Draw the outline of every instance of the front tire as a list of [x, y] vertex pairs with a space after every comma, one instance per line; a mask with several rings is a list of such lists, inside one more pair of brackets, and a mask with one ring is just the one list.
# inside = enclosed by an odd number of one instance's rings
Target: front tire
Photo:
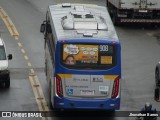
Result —
[[47, 60], [45, 58], [45, 74], [47, 77]]
[[10, 88], [10, 76], [8, 76], [5, 82], [5, 88]]

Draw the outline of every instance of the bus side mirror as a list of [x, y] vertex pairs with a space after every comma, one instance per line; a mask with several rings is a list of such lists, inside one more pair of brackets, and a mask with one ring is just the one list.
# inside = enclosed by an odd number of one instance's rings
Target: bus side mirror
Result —
[[8, 60], [11, 60], [12, 58], [12, 54], [9, 54], [8, 56]]
[[49, 24], [47, 24], [47, 31], [48, 33], [52, 33], [51, 25]]
[[159, 87], [156, 87], [155, 89], [154, 98], [157, 102], [159, 99], [159, 95], [160, 95], [159, 91]]
[[41, 25], [40, 32], [43, 33], [45, 32], [46, 24], [44, 23], [42, 24]]

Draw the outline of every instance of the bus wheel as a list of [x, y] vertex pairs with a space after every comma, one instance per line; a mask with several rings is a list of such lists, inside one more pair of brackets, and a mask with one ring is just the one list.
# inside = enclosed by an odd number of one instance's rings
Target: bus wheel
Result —
[[47, 77], [47, 63], [45, 59], [45, 74]]
[[10, 77], [9, 74], [5, 82], [5, 87], [8, 88], [10, 87]]
[[51, 100], [51, 84], [48, 86], [50, 86], [49, 89], [49, 107], [52, 111], [53, 109], [53, 108]]
[[155, 80], [156, 86], [159, 86], [160, 84], [159, 71], [160, 70], [156, 69], [155, 74]]

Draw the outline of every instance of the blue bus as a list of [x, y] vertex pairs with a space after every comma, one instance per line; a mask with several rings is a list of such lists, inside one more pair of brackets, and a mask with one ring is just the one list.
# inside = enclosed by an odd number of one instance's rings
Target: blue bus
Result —
[[56, 109], [77, 109], [112, 110], [116, 110], [120, 109], [120, 95], [121, 91], [120, 87], [121, 71], [121, 49], [120, 42], [118, 38], [115, 30], [110, 18], [108, 12], [105, 7], [98, 6], [94, 5], [89, 5], [62, 3], [64, 4], [53, 5], [49, 6], [48, 10], [46, 14], [46, 19], [41, 26], [40, 32], [44, 33], [45, 43], [45, 68], [46, 78], [48, 82], [49, 88], [50, 103], [50, 107]]

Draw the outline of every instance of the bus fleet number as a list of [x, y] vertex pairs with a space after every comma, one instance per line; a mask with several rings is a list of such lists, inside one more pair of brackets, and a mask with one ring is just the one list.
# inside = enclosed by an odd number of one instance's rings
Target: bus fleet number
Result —
[[108, 45], [100, 45], [100, 51], [108, 51]]

